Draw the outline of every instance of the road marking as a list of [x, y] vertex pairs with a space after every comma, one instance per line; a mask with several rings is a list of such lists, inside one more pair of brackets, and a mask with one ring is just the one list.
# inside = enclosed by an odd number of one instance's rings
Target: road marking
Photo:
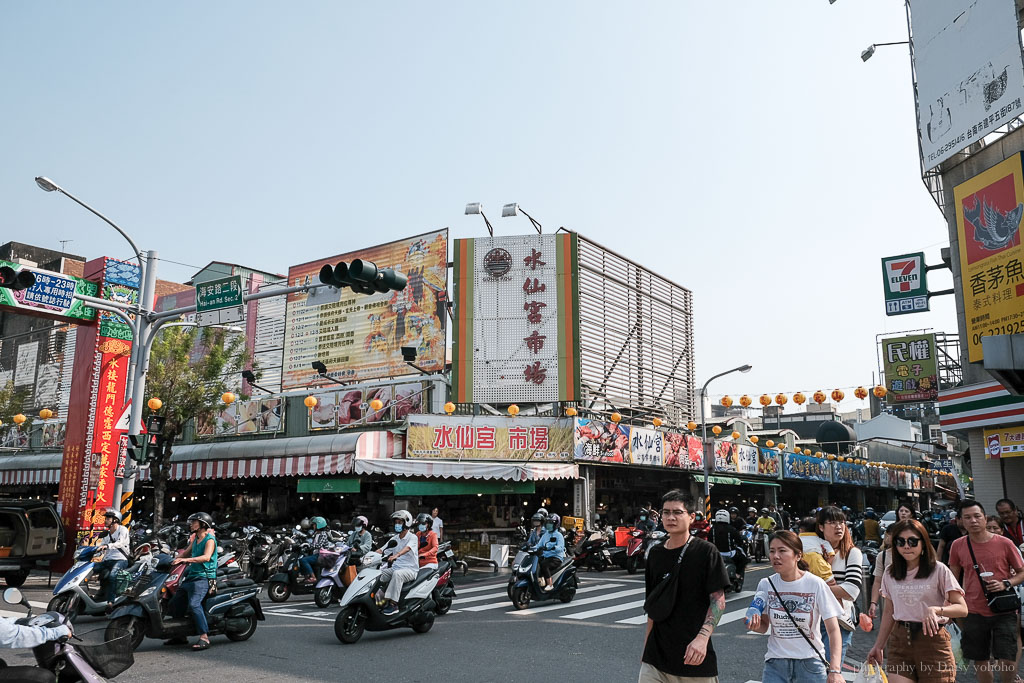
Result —
[[591, 604], [628, 596], [636, 595], [645, 591], [642, 587], [637, 589], [629, 589], [621, 591], [615, 593], [605, 594], [580, 600], [575, 600], [571, 602], [549, 605], [521, 610], [513, 610], [505, 613], [525, 616], [560, 609], [567, 609], [582, 605]]
[[724, 614], [719, 621], [719, 626], [741, 620], [745, 617], [746, 609], [741, 609]]
[[457, 595], [455, 599], [460, 605], [465, 603], [483, 600], [492, 600], [498, 598], [508, 599], [507, 593], [504, 591], [499, 592], [490, 593], [464, 598], [458, 595]]
[[[474, 612], [509, 607], [510, 603], [507, 597], [497, 603], [491, 603], [483, 605], [478, 605], [462, 608], [463, 612]], [[602, 584], [600, 585], [590, 586], [576, 590], [578, 594], [611, 587], [617, 588], [622, 586], [618, 584]]]
[[280, 611], [265, 611], [265, 614], [297, 618], [323, 621], [328, 622], [332, 622], [336, 620], [336, 618], [326, 618], [301, 614], [284, 613]]
[[457, 594], [469, 593], [483, 591], [491, 589], [495, 589], [507, 585], [507, 583], [489, 583], [485, 585], [476, 585], [466, 588], [457, 587], [456, 590]]
[[[616, 621], [615, 623], [637, 625], [647, 623], [647, 615], [643, 614]], [[732, 622], [744, 616], [746, 609], [725, 614], [720, 621], [719, 625]], [[744, 591], [726, 599], [726, 603], [755, 595], [755, 591]], [[734, 614], [738, 614], [741, 616], [732, 618], [727, 620], [727, 618]]]
[[579, 620], [587, 619], [605, 614], [632, 609], [643, 606], [645, 601], [640, 599], [640, 601], [630, 602], [603, 608], [600, 608], [578, 613], [563, 616], [559, 618]]
[[265, 608], [264, 611], [269, 612], [281, 614], [297, 612], [301, 611], [297, 608], [279, 607], [281, 608]]
[[619, 620], [614, 623], [627, 624], [644, 624], [647, 622], [648, 618], [646, 614], [641, 614], [641, 615], [620, 620]]
[[749, 597], [755, 594], [755, 591], [744, 591], [734, 595], [731, 597], [726, 598], [726, 603], [731, 602], [735, 600], [744, 598]]

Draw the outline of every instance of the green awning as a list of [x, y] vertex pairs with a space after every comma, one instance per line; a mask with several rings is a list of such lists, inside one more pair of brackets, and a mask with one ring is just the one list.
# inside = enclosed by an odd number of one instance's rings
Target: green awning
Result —
[[461, 479], [457, 480], [423, 481], [396, 479], [394, 483], [394, 493], [395, 497], [410, 496], [453, 495], [497, 494], [535, 494], [535, 481], [477, 480], [471, 480]]
[[317, 477], [313, 478], [299, 478], [297, 490], [300, 493], [358, 493], [360, 490], [360, 478], [332, 478]]
[[[742, 479], [735, 477], [720, 476], [712, 475], [710, 480], [712, 484], [733, 485], [755, 485], [771, 487], [781, 487], [780, 484], [768, 481], [747, 479]], [[704, 482], [704, 475], [700, 474], [694, 475], [696, 481], [700, 482]]]

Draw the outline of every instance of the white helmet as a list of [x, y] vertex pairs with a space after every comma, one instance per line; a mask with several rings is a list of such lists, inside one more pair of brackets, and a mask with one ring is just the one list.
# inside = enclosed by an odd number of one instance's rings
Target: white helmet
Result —
[[391, 515], [391, 519], [401, 519], [404, 523], [407, 528], [412, 526], [413, 518], [411, 514], [406, 510], [398, 510]]
[[729, 523], [731, 518], [730, 513], [726, 510], [722, 509], [717, 511], [715, 514], [714, 522], [722, 522]]

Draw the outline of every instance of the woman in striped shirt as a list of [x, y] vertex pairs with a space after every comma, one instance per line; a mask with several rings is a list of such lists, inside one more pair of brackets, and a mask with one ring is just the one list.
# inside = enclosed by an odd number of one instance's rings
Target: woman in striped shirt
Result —
[[[842, 607], [842, 614], [839, 618], [842, 635], [842, 658], [845, 660], [852, 638], [853, 631], [856, 627], [856, 616], [853, 604], [859, 597], [863, 584], [863, 560], [861, 550], [855, 546], [845, 514], [836, 506], [829, 506], [821, 509], [817, 514], [818, 534], [832, 545], [836, 552], [830, 563], [837, 584], [828, 586]], [[822, 636], [826, 652], [829, 651], [828, 634], [822, 629]]]

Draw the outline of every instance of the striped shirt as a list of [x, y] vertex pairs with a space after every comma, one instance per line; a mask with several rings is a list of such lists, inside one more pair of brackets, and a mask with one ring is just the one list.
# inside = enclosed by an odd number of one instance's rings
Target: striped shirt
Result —
[[845, 559], [837, 552], [831, 563], [834, 576], [838, 585], [850, 596], [851, 600], [841, 600], [844, 616], [849, 622], [854, 619], [853, 604], [859, 597], [863, 584], [863, 559], [861, 549], [853, 547]]

